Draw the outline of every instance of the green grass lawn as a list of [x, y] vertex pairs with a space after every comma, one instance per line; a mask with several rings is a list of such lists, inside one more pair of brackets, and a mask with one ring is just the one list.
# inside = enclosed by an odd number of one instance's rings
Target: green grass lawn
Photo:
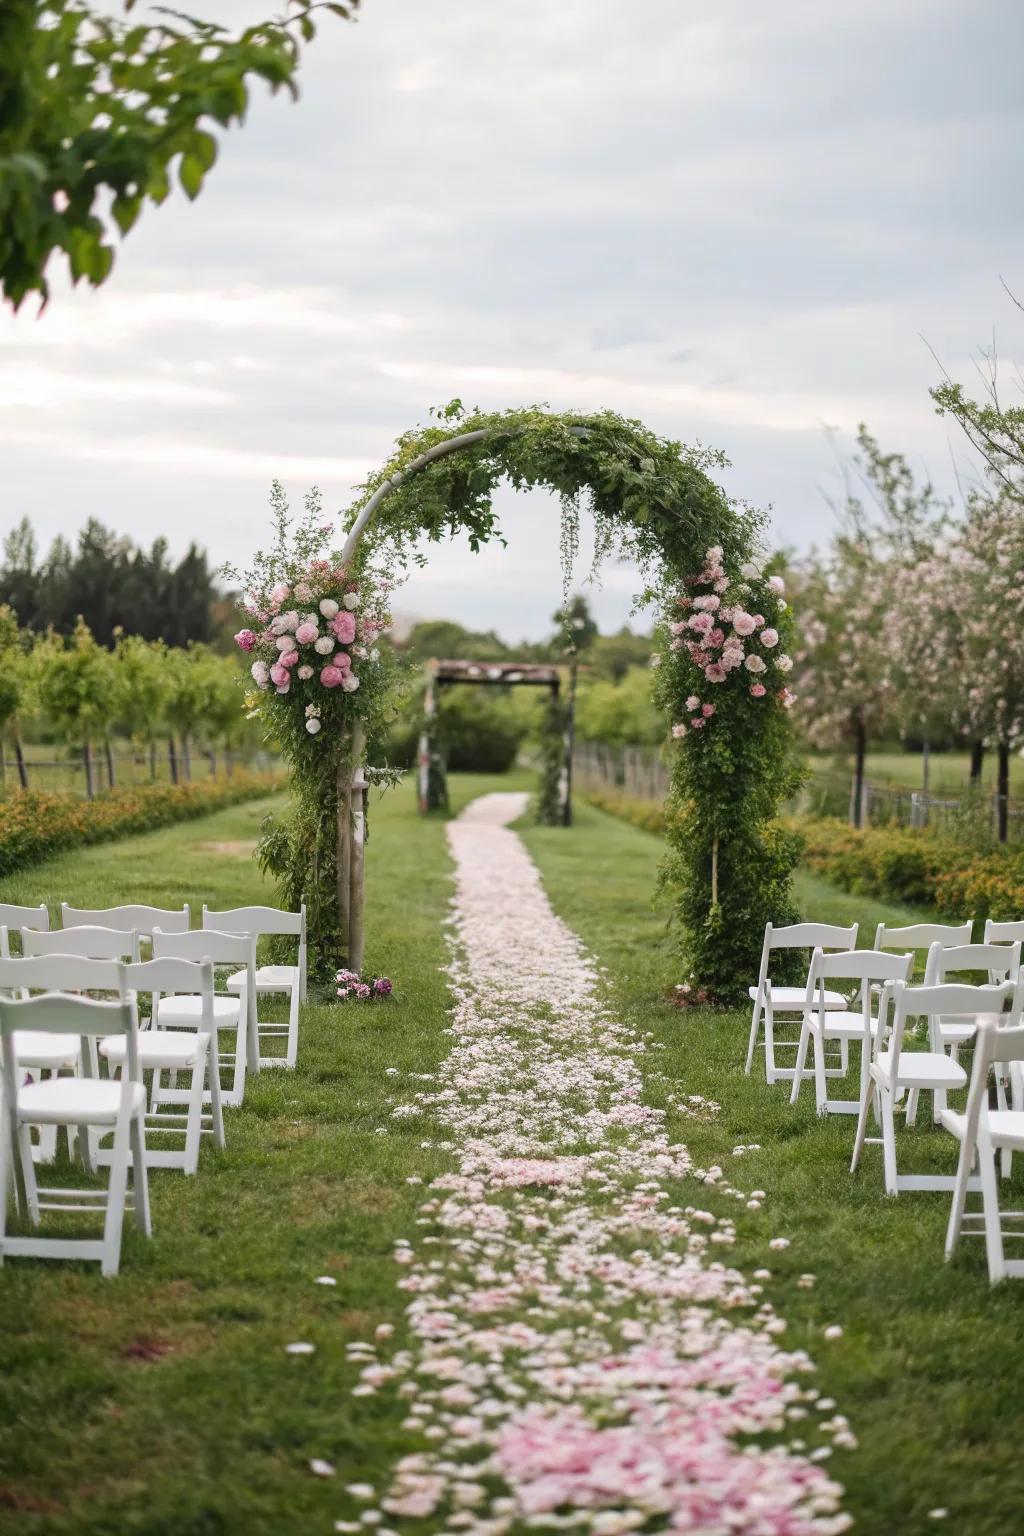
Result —
[[[358, 1366], [346, 1360], [346, 1345], [392, 1323], [401, 1343], [405, 1303], [390, 1256], [395, 1238], [414, 1236], [420, 1192], [408, 1179], [428, 1177], [446, 1164], [426, 1122], [388, 1120], [390, 1104], [411, 1095], [410, 1073], [428, 1073], [447, 1049], [443, 927], [451, 885], [443, 820], [418, 818], [410, 785], [374, 804], [368, 867], [368, 966], [393, 976], [397, 994], [383, 1007], [310, 1006], [304, 1013], [297, 1071], [260, 1074], [242, 1110], [229, 1112], [227, 1152], [203, 1151], [199, 1178], [154, 1174], [154, 1240], [148, 1245], [128, 1229], [122, 1275], [110, 1282], [79, 1266], [11, 1261], [0, 1273], [0, 1531], [40, 1536], [275, 1536], [326, 1530], [354, 1513], [344, 1482], [381, 1479], [399, 1456], [422, 1448], [389, 1394], [352, 1399]], [[974, 1536], [1004, 1536], [1024, 1523], [1019, 1363], [1024, 1321], [1024, 1285], [989, 1291], [980, 1246], [949, 1268], [940, 1259], [948, 1200], [939, 1194], [884, 1198], [877, 1148], [856, 1180], [847, 1173], [852, 1120], [816, 1121], [810, 1094], [793, 1110], [784, 1091], [741, 1073], [748, 1018], [741, 1014], [678, 1013], [664, 998], [677, 977], [665, 906], [652, 903], [661, 841], [583, 805], [573, 830], [522, 828], [556, 908], [607, 966], [618, 1007], [666, 1048], [649, 1057], [652, 1102], [665, 1096], [659, 1075], [722, 1104], [718, 1118], [672, 1125], [700, 1165], [719, 1161], [742, 1187], [769, 1191], [763, 1211], [741, 1214], [736, 1263], [773, 1270], [770, 1295], [789, 1324], [789, 1340], [818, 1361], [818, 1384], [850, 1418], [861, 1448], [834, 1457], [859, 1533], [910, 1536], [936, 1528], [927, 1511], [948, 1508], [947, 1527]], [[129, 900], [225, 905], [273, 897], [248, 857], [266, 801], [135, 839], [70, 854], [0, 884], [0, 899], [98, 905]], [[909, 917], [801, 877], [801, 901], [820, 918], [860, 921], [866, 938], [879, 916]], [[918, 1166], [952, 1167], [950, 1143], [925, 1131], [902, 1137]], [[451, 780], [454, 811], [483, 790], [529, 787], [527, 774]], [[288, 1357], [284, 1346], [303, 1339], [317, 1346], [312, 1357]], [[314, 1456], [336, 1464], [334, 1480], [311, 1475]], [[838, 1321], [844, 1338], [826, 1344], [821, 1330]], [[763, 1149], [734, 1160], [732, 1147], [753, 1142]], [[785, 1253], [767, 1250], [776, 1234], [793, 1240]], [[796, 1287], [803, 1272], [816, 1274], [814, 1289]], [[702, 1185], [696, 1204], [717, 1198]]]
[[[942, 1249], [950, 1198], [942, 1194], [904, 1194], [890, 1202], [883, 1192], [880, 1148], [867, 1148], [861, 1174], [847, 1172], [855, 1125], [851, 1116], [817, 1119], [809, 1086], [797, 1108], [790, 1108], [787, 1088], [743, 1075], [749, 1013], [679, 1012], [664, 1000], [678, 977], [665, 905], [652, 901], [662, 841], [588, 806], [579, 806], [573, 833], [525, 826], [521, 829], [556, 909], [607, 967], [621, 1013], [662, 1043], [649, 1089], [652, 1102], [660, 1101], [657, 1073], [721, 1104], [721, 1113], [710, 1122], [687, 1119], [671, 1127], [701, 1166], [719, 1162], [742, 1188], [768, 1191], [763, 1211], [742, 1215], [734, 1261], [747, 1272], [764, 1264], [774, 1273], [768, 1292], [789, 1325], [787, 1341], [810, 1352], [818, 1365], [818, 1385], [851, 1421], [860, 1449], [836, 1454], [831, 1467], [847, 1487], [856, 1530], [870, 1536], [909, 1536], [937, 1528], [929, 1510], [948, 1509], [947, 1528], [973, 1536], [1005, 1536], [1024, 1527], [1024, 1471], [1019, 1450], [1024, 1421], [1021, 1345], [1024, 1338], [1024, 1285], [1014, 1281], [990, 1290], [981, 1244], [973, 1239], [953, 1266], [943, 1264]], [[861, 924], [861, 943], [870, 942], [877, 920], [910, 921], [921, 914], [846, 895], [803, 873], [798, 893], [807, 917]], [[899, 1151], [905, 1171], [953, 1171], [955, 1146], [945, 1134], [899, 1128]], [[845, 1329], [841, 1341], [825, 1342], [822, 1330], [836, 1322]], [[1014, 1205], [1022, 1207], [1024, 1171], [1018, 1158]], [[792, 1239], [784, 1253], [767, 1249], [773, 1235]], [[762, 1149], [735, 1159], [732, 1148], [753, 1143]], [[829, 1089], [838, 1097], [857, 1096], [853, 1085]], [[796, 1286], [804, 1272], [816, 1276], [812, 1290]]]

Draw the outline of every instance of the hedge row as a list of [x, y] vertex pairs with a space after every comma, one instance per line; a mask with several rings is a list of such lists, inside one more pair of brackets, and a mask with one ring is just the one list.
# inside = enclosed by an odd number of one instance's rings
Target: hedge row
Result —
[[962, 844], [919, 830], [896, 828], [871, 828], [857, 832], [840, 819], [801, 819], [792, 823], [804, 839], [804, 863], [844, 890], [908, 905], [933, 907], [943, 916], [961, 920], [967, 918], [1013, 920], [1024, 918], [1024, 849], [1000, 849], [977, 853]]
[[634, 798], [623, 792], [610, 789], [590, 789], [582, 792], [580, 797], [587, 803], [607, 813], [618, 817], [643, 830], [660, 835], [664, 833], [666, 825], [664, 803]]
[[88, 801], [73, 794], [32, 792], [19, 793], [0, 803], [0, 876], [10, 874], [59, 852], [154, 829], [194, 818], [268, 793], [283, 782], [278, 774], [254, 774], [240, 770], [225, 778], [171, 785], [160, 784], [113, 790]]

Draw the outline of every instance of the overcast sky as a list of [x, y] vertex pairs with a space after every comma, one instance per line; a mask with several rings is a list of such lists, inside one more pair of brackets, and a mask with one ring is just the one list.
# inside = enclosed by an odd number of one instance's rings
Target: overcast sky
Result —
[[[47, 313], [0, 317], [0, 441], [3, 527], [27, 512], [44, 544], [93, 515], [145, 542], [165, 532], [177, 551], [196, 538], [219, 560], [244, 561], [265, 536], [269, 479], [278, 475], [297, 499], [316, 480], [332, 511], [350, 504], [353, 485], [428, 408], [453, 396], [490, 408], [534, 402], [622, 410], [668, 435], [715, 444], [731, 457], [728, 489], [773, 510], [775, 538], [796, 546], [827, 536], [836, 457], [861, 421], [945, 485], [968, 459], [952, 428], [934, 418], [926, 389], [938, 376], [925, 339], [955, 376], [970, 376], [972, 351], [997, 327], [1004, 352], [1021, 339], [998, 278], [1024, 291], [1024, 100], [1020, 88], [1024, 8], [1014, 0], [594, 0], [366, 0], [357, 26], [327, 20], [303, 67], [301, 102], [258, 97], [245, 128], [232, 132], [197, 204], [180, 195], [143, 215], [104, 290], [72, 292], [59, 278]], [[510, 639], [544, 633], [559, 596], [557, 505], [544, 496], [502, 498], [509, 548], [474, 557], [462, 543], [439, 547], [400, 598], [406, 612], [496, 628]], [[594, 601], [604, 627], [627, 618], [633, 577], [611, 569]], [[194, 1], [193, 8], [226, 23], [260, 17], [260, 0]]]

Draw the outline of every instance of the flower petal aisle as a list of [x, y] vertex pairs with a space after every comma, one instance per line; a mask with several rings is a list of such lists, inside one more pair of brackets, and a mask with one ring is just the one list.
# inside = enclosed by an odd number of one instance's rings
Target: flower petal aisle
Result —
[[821, 1423], [830, 1407], [811, 1386], [811, 1361], [778, 1342], [785, 1326], [754, 1284], [722, 1261], [735, 1232], [730, 1218], [672, 1201], [679, 1181], [743, 1201], [719, 1170], [696, 1171], [684, 1146], [669, 1143], [662, 1112], [642, 1104], [639, 1061], [646, 1044], [609, 1013], [595, 964], [548, 904], [535, 866], [507, 823], [523, 812], [525, 795], [491, 793], [448, 826], [457, 879], [450, 975], [455, 998], [452, 1052], [429, 1087], [393, 1113], [431, 1113], [457, 1170], [434, 1180], [421, 1209], [420, 1236], [395, 1251], [409, 1299], [410, 1345], [386, 1362], [364, 1344], [361, 1395], [397, 1384], [409, 1406], [406, 1428], [423, 1431], [425, 1449], [401, 1460], [379, 1504], [336, 1528], [351, 1531], [399, 1517], [421, 1517], [432, 1529], [498, 1534], [525, 1526], [605, 1533], [645, 1530], [798, 1536], [846, 1530], [839, 1489], [820, 1464], [843, 1419]]

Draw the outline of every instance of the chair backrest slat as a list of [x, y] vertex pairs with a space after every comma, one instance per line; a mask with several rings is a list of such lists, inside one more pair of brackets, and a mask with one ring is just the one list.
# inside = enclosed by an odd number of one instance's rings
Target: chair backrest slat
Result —
[[243, 933], [258, 936], [288, 935], [303, 936], [305, 931], [305, 904], [296, 912], [264, 906], [253, 906], [217, 911], [203, 907], [203, 927], [226, 932]]
[[131, 1032], [133, 1020], [132, 1007], [126, 999], [102, 1001], [70, 995], [64, 992], [50, 992], [29, 998], [16, 1000], [0, 998], [0, 1031], [5, 1037], [17, 1030], [44, 1031], [90, 1037]]
[[899, 951], [929, 949], [935, 942], [945, 946], [970, 944], [974, 925], [968, 920], [958, 925], [924, 923], [896, 926], [879, 923], [876, 932], [874, 948], [878, 950], [898, 947]]
[[123, 984], [123, 964], [117, 960], [100, 959], [77, 955], [54, 954], [34, 957], [19, 957], [0, 959], [0, 990], [21, 992], [90, 991], [119, 992]]
[[931, 946], [925, 978], [925, 984], [938, 985], [944, 983], [953, 972], [986, 972], [992, 981], [1016, 978], [1021, 962], [1021, 945], [1019, 941], [1014, 943], [987, 943], [946, 946], [936, 943]]
[[0, 958], [7, 958], [10, 954], [9, 940], [11, 930], [19, 932], [25, 928], [37, 931], [48, 931], [50, 926], [48, 909], [43, 903], [36, 907], [7, 903], [0, 903]]
[[770, 948], [802, 948], [810, 950], [816, 948], [850, 950], [856, 947], [858, 924], [846, 926], [804, 922], [781, 927], [767, 926], [770, 933]]
[[44, 933], [22, 929], [22, 949], [25, 956], [66, 954], [98, 959], [131, 961], [138, 959], [138, 933], [134, 930], [126, 931], [90, 925]]
[[1024, 921], [1017, 920], [1011, 921], [996, 921], [990, 918], [985, 923], [984, 939], [985, 943], [1018, 942], [1024, 943]]
[[913, 961], [912, 953], [896, 954], [889, 951], [853, 949], [831, 953], [816, 951], [812, 968], [819, 978], [840, 979], [861, 982], [880, 982], [906, 980], [910, 973]]
[[880, 1030], [875, 1053], [888, 1049], [893, 1080], [897, 1077], [906, 1023], [911, 1018], [926, 1018], [928, 1022], [930, 1049], [937, 1054], [943, 1050], [938, 1024], [953, 1019], [979, 1019], [1005, 1015], [1005, 1027], [1014, 1027], [1019, 1021], [1024, 995], [1024, 987], [1018, 977], [1013, 980], [995, 984], [972, 985], [961, 983], [914, 985], [897, 985], [894, 992], [894, 1012], [891, 1036], [886, 1046]]
[[166, 909], [143, 904], [126, 904], [103, 909], [79, 909], [62, 902], [62, 924], [65, 929], [83, 926], [98, 926], [125, 931], [136, 931], [143, 937], [151, 937], [154, 927], [159, 927], [164, 932], [187, 932], [191, 925], [191, 911], [187, 903], [179, 909]]
[[153, 931], [153, 957], [186, 959], [195, 961], [210, 960], [216, 965], [226, 964], [247, 965], [253, 957], [255, 949], [255, 937], [246, 934], [226, 932], [209, 928], [197, 929], [175, 934], [165, 934], [158, 928]]

